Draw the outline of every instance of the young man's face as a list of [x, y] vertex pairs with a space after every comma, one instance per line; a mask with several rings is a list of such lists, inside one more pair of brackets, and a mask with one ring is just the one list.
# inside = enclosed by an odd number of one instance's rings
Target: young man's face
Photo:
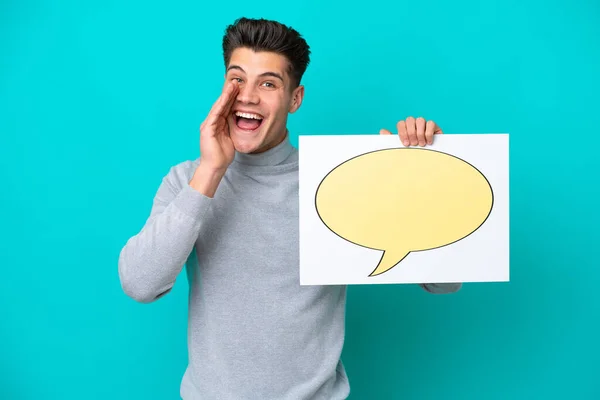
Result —
[[239, 85], [239, 92], [232, 107], [232, 111], [228, 118], [231, 138], [237, 151], [244, 153], [260, 153], [276, 146], [285, 138], [288, 113], [294, 113], [301, 104], [304, 92], [304, 87], [300, 86], [292, 90], [293, 83], [287, 72], [288, 62], [284, 56], [270, 52], [255, 52], [247, 48], [237, 48], [232, 54], [225, 77], [225, 83], [233, 81]]

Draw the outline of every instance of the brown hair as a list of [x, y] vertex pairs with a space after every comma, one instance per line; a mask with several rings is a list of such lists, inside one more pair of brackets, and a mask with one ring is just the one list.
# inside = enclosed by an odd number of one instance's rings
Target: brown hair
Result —
[[286, 57], [289, 63], [288, 73], [292, 79], [293, 84], [298, 87], [310, 61], [310, 49], [304, 38], [294, 29], [276, 21], [263, 19], [251, 19], [242, 17], [227, 27], [223, 40], [223, 52], [225, 68], [228, 67], [232, 53], [236, 48], [245, 47], [257, 52], [262, 51], [274, 52]]

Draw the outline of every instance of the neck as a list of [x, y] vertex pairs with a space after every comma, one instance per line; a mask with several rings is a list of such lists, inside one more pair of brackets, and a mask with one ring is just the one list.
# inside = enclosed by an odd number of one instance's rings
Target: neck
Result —
[[234, 161], [240, 164], [248, 165], [261, 166], [278, 165], [287, 159], [295, 148], [290, 144], [289, 133], [286, 128], [286, 132], [277, 144], [265, 151], [258, 153], [249, 153], [251, 154], [241, 153], [236, 151]]

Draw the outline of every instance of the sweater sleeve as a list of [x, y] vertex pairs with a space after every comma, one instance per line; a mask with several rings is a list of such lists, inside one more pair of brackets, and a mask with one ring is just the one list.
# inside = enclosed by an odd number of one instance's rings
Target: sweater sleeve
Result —
[[428, 283], [426, 284], [420, 284], [421, 287], [428, 292], [435, 294], [445, 294], [457, 292], [462, 287], [462, 283]]
[[141, 230], [127, 241], [120, 253], [118, 263], [118, 271], [122, 289], [130, 297], [141, 303], [151, 303], [171, 290], [177, 277], [181, 271], [196, 242], [202, 225], [203, 217], [212, 200], [190, 186], [186, 179], [178, 179], [178, 171], [173, 167], [163, 179], [154, 198], [150, 214]]

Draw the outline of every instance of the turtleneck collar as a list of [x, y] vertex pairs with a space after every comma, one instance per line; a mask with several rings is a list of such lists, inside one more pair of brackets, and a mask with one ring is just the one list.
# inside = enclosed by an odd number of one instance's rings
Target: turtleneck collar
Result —
[[274, 147], [264, 152], [255, 154], [246, 154], [235, 151], [234, 161], [241, 164], [255, 166], [272, 166], [280, 164], [289, 157], [294, 150], [289, 138], [289, 131], [286, 131], [286, 135], [283, 141]]

